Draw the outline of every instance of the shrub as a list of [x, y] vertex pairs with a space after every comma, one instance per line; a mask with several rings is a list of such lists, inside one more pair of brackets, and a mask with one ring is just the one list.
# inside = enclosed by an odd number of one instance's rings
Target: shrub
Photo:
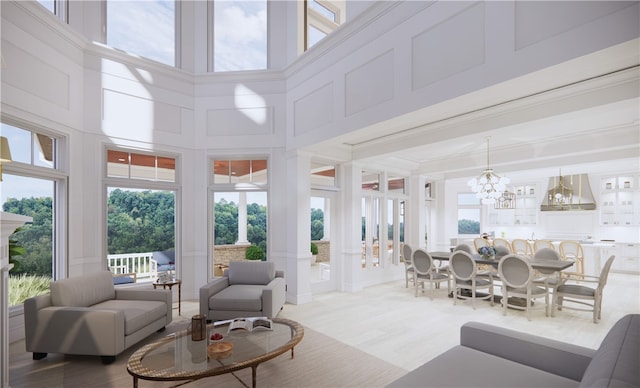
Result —
[[251, 245], [246, 249], [245, 254], [245, 258], [248, 260], [264, 260], [265, 256], [263, 251], [257, 246], [255, 245]]
[[311, 242], [310, 244], [310, 248], [312, 255], [317, 255], [318, 253], [318, 247], [315, 243]]
[[34, 296], [43, 294], [49, 291], [51, 278], [46, 276], [38, 276], [22, 274], [20, 275], [10, 276], [9, 287], [9, 305], [12, 306], [22, 304], [27, 299]]

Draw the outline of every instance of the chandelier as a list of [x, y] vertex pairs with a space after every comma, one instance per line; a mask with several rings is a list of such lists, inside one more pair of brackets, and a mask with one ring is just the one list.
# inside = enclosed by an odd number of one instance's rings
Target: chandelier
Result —
[[487, 145], [487, 168], [476, 178], [471, 179], [468, 183], [472, 190], [476, 193], [476, 197], [480, 199], [483, 204], [494, 204], [502, 195], [502, 194], [506, 189], [506, 185], [510, 182], [509, 178], [500, 176], [494, 173], [490, 167], [489, 156], [489, 141], [490, 137], [486, 137]]

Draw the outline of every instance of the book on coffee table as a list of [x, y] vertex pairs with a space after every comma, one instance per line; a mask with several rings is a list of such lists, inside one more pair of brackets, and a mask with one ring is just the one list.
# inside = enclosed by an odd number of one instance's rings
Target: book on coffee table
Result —
[[272, 330], [273, 321], [265, 317], [252, 317], [250, 318], [238, 318], [231, 320], [229, 324], [228, 331], [229, 332], [236, 330], [244, 330], [251, 331], [259, 329]]

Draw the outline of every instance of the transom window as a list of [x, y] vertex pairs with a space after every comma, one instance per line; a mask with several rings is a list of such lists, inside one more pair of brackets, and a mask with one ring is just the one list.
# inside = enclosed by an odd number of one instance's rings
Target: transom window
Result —
[[317, 43], [337, 28], [340, 24], [344, 23], [345, 5], [345, 1], [317, 0], [304, 0], [306, 17], [305, 30], [305, 51]]
[[107, 176], [117, 178], [139, 179], [157, 181], [176, 182], [176, 162], [175, 158], [164, 156], [109, 149], [107, 152]]
[[259, 184], [266, 184], [268, 179], [267, 168], [267, 160], [214, 160], [213, 163], [214, 184], [248, 183]]

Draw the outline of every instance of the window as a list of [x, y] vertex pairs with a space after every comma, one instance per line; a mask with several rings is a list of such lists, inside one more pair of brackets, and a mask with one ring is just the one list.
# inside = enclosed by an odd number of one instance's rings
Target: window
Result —
[[8, 140], [13, 162], [3, 164], [2, 182], [0, 184], [2, 211], [32, 217], [34, 221], [25, 225], [10, 237], [12, 244], [25, 248], [25, 254], [12, 256], [15, 266], [9, 273], [9, 306], [19, 306], [26, 299], [49, 291], [49, 281], [63, 277], [64, 260], [65, 222], [63, 209], [66, 209], [66, 174], [58, 169], [61, 138], [54, 137], [47, 134], [2, 123], [0, 131]]
[[320, 188], [333, 188], [337, 187], [336, 170], [335, 165], [328, 165], [320, 163], [312, 162], [311, 165], [311, 172], [310, 181], [311, 187]]
[[107, 0], [106, 43], [115, 48], [159, 62], [172, 66], [176, 66], [176, 38], [176, 16], [174, 0], [139, 1], [133, 0], [129, 1]]
[[176, 173], [176, 157], [117, 149], [106, 149], [106, 173], [107, 261], [106, 265], [113, 273], [136, 273], [137, 282], [148, 282], [156, 279], [159, 272], [179, 270], [179, 257], [176, 238], [178, 211], [176, 204], [179, 193], [178, 180]]
[[305, 44], [304, 49], [305, 51], [317, 43], [329, 34], [335, 30], [338, 26], [344, 22], [345, 1], [315, 0], [305, 0], [305, 15], [306, 20], [305, 27]]
[[242, 159], [236, 160], [224, 159], [212, 160], [211, 168], [212, 174], [209, 189], [209, 196], [211, 205], [210, 212], [211, 234], [210, 239], [212, 247], [210, 265], [214, 272], [212, 275], [221, 274], [220, 270], [226, 266], [232, 261], [245, 259], [245, 252], [249, 246], [257, 246], [261, 252], [263, 260], [266, 260], [268, 251], [268, 227], [267, 223], [268, 197], [268, 167], [266, 159]]
[[458, 234], [465, 235], [480, 235], [481, 213], [481, 206], [480, 199], [476, 197], [475, 193], [458, 193], [457, 206], [458, 204]]
[[217, 1], [213, 0], [213, 72], [248, 70], [259, 70], [267, 68], [267, 0], [244, 0]]
[[363, 169], [362, 174], [362, 187], [361, 185], [363, 191], [380, 191], [380, 175], [377, 173], [365, 171]]
[[155, 155], [151, 154], [135, 153], [125, 151], [108, 149], [107, 152], [107, 176], [109, 177], [158, 181], [175, 182], [176, 178], [175, 170], [176, 166], [175, 158]]

